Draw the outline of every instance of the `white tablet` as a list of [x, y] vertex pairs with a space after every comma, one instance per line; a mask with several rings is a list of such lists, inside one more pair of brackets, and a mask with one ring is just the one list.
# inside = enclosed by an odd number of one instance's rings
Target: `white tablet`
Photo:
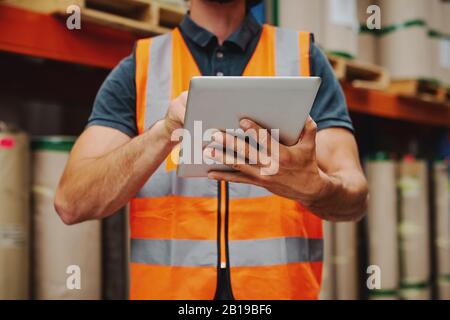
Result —
[[279, 138], [281, 143], [285, 145], [293, 145], [297, 143], [313, 104], [322, 80], [318, 77], [194, 77], [190, 83], [184, 126], [187, 136], [183, 136], [182, 151], [176, 174], [180, 177], [206, 177], [210, 170], [230, 171], [229, 167], [219, 164], [205, 164], [204, 160], [199, 158], [202, 147], [210, 143], [207, 133], [209, 129], [217, 129], [222, 131], [240, 129], [240, 119], [247, 118], [253, 120], [261, 126], [268, 129], [279, 129]]

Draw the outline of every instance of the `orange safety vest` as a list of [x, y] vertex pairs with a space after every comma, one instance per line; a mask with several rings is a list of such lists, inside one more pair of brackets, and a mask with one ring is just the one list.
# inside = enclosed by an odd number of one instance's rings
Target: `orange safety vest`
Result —
[[[320, 291], [323, 249], [322, 220], [294, 201], [277, 196], [262, 188], [249, 185], [213, 181], [206, 178], [179, 179], [169, 158], [156, 171], [131, 201], [130, 209], [131, 255], [131, 278], [130, 299], [192, 299], [206, 300], [213, 299], [216, 292], [218, 268], [227, 267], [229, 271], [232, 294], [235, 299], [317, 299]], [[137, 126], [140, 135], [165, 116], [170, 101], [188, 89], [191, 78], [201, 74], [178, 28], [170, 33], [153, 38], [138, 41], [136, 51]], [[310, 76], [310, 43], [312, 38], [309, 33], [280, 29], [265, 24], [258, 45], [242, 76]]]

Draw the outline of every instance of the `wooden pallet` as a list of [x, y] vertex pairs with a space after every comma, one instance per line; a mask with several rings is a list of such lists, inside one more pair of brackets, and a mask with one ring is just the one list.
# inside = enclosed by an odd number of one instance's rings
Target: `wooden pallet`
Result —
[[347, 59], [340, 57], [329, 55], [328, 58], [338, 80], [348, 83], [357, 88], [377, 90], [384, 90], [388, 88], [390, 81], [390, 77], [388, 72], [385, 68], [378, 66]]
[[48, 14], [52, 14], [65, 17], [67, 16], [67, 8], [71, 5], [78, 5], [81, 9], [81, 17], [82, 21], [88, 21], [112, 27], [145, 35], [151, 35], [165, 33], [180, 23], [185, 13], [185, 8], [153, 0], [2, 0], [0, 4], [6, 4]]
[[427, 101], [431, 102], [442, 103], [450, 104], [450, 89], [445, 87], [441, 85], [435, 81], [419, 80], [394, 80], [390, 85], [388, 91], [391, 93], [399, 95], [405, 97], [414, 97], [418, 99]]

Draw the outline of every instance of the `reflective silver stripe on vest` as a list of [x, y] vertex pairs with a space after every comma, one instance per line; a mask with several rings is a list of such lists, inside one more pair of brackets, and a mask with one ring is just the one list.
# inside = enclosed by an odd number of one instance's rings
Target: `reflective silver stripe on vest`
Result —
[[[320, 239], [310, 239], [295, 237], [289, 238], [279, 238], [255, 240], [237, 240], [229, 242], [230, 258], [230, 266], [262, 266], [279, 265], [292, 263], [311, 262], [320, 262], [323, 258], [323, 241]], [[155, 265], [178, 266], [215, 266], [217, 263], [217, 245], [216, 241], [195, 240], [155, 240], [131, 239], [131, 262]]]
[[155, 240], [131, 239], [131, 262], [154, 265], [177, 266], [217, 266], [217, 241], [213, 241], [175, 240]]
[[280, 238], [257, 240], [244, 240], [230, 241], [229, 245], [230, 259], [231, 266], [263, 266], [305, 262], [319, 262], [323, 260], [323, 241], [320, 239], [312, 239], [294, 237], [290, 238]]
[[145, 115], [145, 129], [149, 128], [156, 122], [164, 117], [170, 102], [172, 81], [172, 34], [170, 33], [153, 38], [151, 42], [148, 80], [146, 89], [147, 95], [147, 103]]
[[300, 68], [299, 37], [299, 32], [297, 31], [286, 29], [278, 28], [276, 29], [275, 62], [276, 76], [299, 76], [300, 72]]

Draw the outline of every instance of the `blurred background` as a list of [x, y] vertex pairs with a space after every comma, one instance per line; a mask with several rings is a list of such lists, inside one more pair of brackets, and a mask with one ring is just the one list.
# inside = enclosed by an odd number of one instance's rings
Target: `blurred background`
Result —
[[[325, 224], [325, 264], [321, 299], [450, 299], [450, 204], [449, 171], [450, 149], [450, 0], [267, 0], [253, 9], [253, 14], [261, 22], [314, 32], [316, 41], [327, 54], [346, 95], [371, 193], [368, 215], [359, 223]], [[180, 22], [186, 9], [185, 1], [119, 0], [0, 0], [0, 299], [126, 299], [128, 289], [127, 267], [128, 251], [126, 208], [102, 222], [92, 221], [69, 227], [62, 224], [53, 208], [54, 192], [73, 143], [86, 124], [97, 91], [109, 72], [121, 59], [130, 54], [137, 39], [167, 32]], [[82, 30], [67, 30], [67, 7], [72, 4], [81, 6]], [[81, 269], [81, 290], [68, 290], [67, 286], [74, 264]], [[366, 21], [380, 8], [381, 27], [373, 30]]]

